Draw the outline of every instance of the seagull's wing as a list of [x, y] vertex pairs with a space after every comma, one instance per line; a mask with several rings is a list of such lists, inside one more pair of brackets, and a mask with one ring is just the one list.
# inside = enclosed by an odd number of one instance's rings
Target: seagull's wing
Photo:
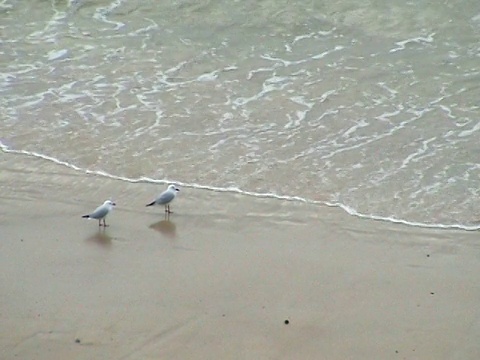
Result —
[[90, 218], [97, 219], [101, 219], [105, 217], [109, 212], [109, 208], [106, 204], [100, 206], [96, 209], [90, 214]]
[[167, 190], [160, 194], [155, 201], [156, 203], [160, 205], [164, 205], [167, 204], [173, 200], [175, 196], [175, 192], [173, 191], [169, 191]]

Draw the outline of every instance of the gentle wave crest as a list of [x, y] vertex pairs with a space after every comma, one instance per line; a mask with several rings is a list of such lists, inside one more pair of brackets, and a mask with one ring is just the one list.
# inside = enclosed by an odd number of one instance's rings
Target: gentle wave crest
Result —
[[340, 208], [350, 215], [360, 218], [406, 225], [416, 227], [438, 229], [452, 229], [470, 231], [480, 230], [480, 225], [449, 224], [417, 222], [391, 217], [380, 216], [372, 214], [364, 214], [345, 204], [339, 202], [319, 201], [298, 196], [275, 194], [277, 193], [266, 193], [244, 190], [237, 187], [221, 187], [191, 183], [165, 179], [153, 179], [148, 177], [130, 178], [116, 175], [100, 170], [95, 170], [85, 169], [76, 165], [51, 156], [32, 151], [12, 149], [0, 141], [0, 149], [5, 153], [22, 155], [42, 159], [83, 173], [101, 176], [111, 179], [133, 183], [146, 183], [163, 184], [174, 183], [184, 187], [219, 192], [233, 193], [260, 198], [267, 198], [288, 201], [302, 202], [308, 204], [314, 204]]

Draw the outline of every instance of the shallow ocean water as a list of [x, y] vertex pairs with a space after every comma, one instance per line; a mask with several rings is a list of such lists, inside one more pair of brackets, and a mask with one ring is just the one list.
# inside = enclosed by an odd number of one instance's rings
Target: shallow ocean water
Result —
[[477, 228], [480, 215], [478, 202], [480, 107], [480, 3], [472, 1], [454, 1], [433, 6], [427, 2], [373, 1], [359, 3], [349, 0], [334, 3], [319, 1], [175, 1], [163, 4], [153, 1], [0, 1], [0, 140], [5, 157], [17, 151], [56, 162], [61, 165], [129, 181], [174, 182], [188, 186], [339, 206], [356, 216], [402, 222], [420, 226]]

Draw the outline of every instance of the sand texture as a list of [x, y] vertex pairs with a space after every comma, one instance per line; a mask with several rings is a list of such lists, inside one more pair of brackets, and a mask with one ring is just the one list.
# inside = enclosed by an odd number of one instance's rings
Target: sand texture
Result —
[[[124, 182], [78, 172], [40, 159], [5, 154], [0, 157], [0, 287], [0, 359], [356, 359], [480, 359], [480, 238], [478, 232], [425, 229], [355, 218], [338, 209], [302, 203], [183, 188], [172, 206], [173, 214], [165, 220], [162, 207], [145, 208], [145, 204], [163, 189], [163, 185]], [[117, 207], [107, 219], [108, 229], [99, 229], [97, 221], [80, 218], [110, 197], [115, 199]]]

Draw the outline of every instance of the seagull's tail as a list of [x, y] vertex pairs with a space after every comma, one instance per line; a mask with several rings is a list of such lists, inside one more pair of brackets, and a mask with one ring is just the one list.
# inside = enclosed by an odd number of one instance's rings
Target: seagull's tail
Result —
[[155, 203], [155, 201], [152, 202], [146, 205], [146, 207], [151, 206], [153, 206]]
[[91, 216], [89, 215], [83, 215], [82, 218], [88, 218]]

